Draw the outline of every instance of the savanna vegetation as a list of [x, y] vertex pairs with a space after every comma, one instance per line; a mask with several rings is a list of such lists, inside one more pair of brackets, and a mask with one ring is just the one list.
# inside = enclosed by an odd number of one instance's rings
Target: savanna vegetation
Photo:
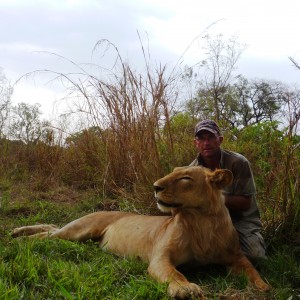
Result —
[[[0, 240], [0, 299], [167, 299], [165, 286], [155, 282], [147, 276], [145, 264], [133, 259], [117, 258], [104, 252], [92, 243], [82, 244], [53, 240], [42, 241], [26, 240], [12, 240], [9, 232], [15, 227], [37, 223], [51, 223], [62, 225], [80, 216], [96, 210], [123, 210], [151, 214], [158, 214], [153, 194], [152, 183], [175, 167], [189, 164], [196, 155], [193, 143], [194, 124], [200, 119], [211, 118], [217, 121], [222, 129], [225, 139], [223, 147], [244, 154], [251, 163], [256, 181], [259, 205], [264, 226], [264, 234], [268, 247], [268, 259], [259, 266], [260, 273], [274, 287], [268, 295], [258, 294], [246, 286], [245, 279], [228, 276], [222, 268], [214, 266], [187, 273], [191, 280], [203, 286], [206, 298], [215, 299], [298, 299], [300, 295], [300, 140], [299, 130], [300, 110], [300, 87], [263, 79], [250, 79], [236, 73], [237, 62], [244, 49], [235, 38], [226, 41], [222, 36], [205, 36], [207, 57], [193, 67], [180, 68], [180, 62], [173, 68], [152, 64], [148, 54], [142, 46], [145, 65], [140, 73], [123, 60], [117, 49], [107, 41], [100, 41], [96, 46], [111, 45], [116, 54], [116, 62], [110, 71], [97, 66], [98, 74], [90, 73], [79, 65], [77, 74], [64, 74], [48, 71], [63, 82], [67, 90], [67, 98], [73, 101], [72, 112], [68, 115], [61, 116], [59, 123], [43, 120], [39, 106], [22, 103], [15, 105], [11, 103], [12, 87], [2, 71], [0, 79]], [[81, 129], [68, 134], [68, 125], [75, 121], [86, 121]], [[296, 61], [291, 59], [295, 67], [300, 69]]]

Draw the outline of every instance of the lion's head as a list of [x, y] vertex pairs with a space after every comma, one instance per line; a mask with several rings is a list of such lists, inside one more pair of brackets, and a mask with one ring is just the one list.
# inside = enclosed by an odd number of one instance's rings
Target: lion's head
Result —
[[174, 208], [200, 208], [208, 211], [212, 206], [215, 209], [221, 205], [223, 200], [221, 190], [226, 186], [231, 184], [233, 176], [230, 170], [218, 169], [214, 171], [208, 169], [200, 166], [196, 166], [194, 167], [181, 167], [175, 168], [173, 172], [160, 179], [154, 183], [155, 192], [158, 208], [163, 212], [169, 212]]

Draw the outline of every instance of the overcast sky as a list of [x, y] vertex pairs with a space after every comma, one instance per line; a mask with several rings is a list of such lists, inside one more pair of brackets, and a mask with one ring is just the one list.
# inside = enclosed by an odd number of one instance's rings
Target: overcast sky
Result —
[[[26, 73], [41, 69], [50, 69], [60, 72], [68, 71], [66, 65], [56, 57], [40, 52], [44, 51], [59, 54], [77, 63], [97, 62], [105, 64], [105, 57], [101, 59], [92, 55], [95, 44], [102, 39], [107, 39], [117, 47], [123, 57], [133, 64], [138, 63], [141, 58], [141, 48], [137, 31], [141, 36], [144, 44], [148, 44], [152, 59], [163, 64], [174, 65], [196, 37], [204, 34], [206, 29], [213, 23], [218, 22], [209, 28], [208, 33], [222, 33], [228, 36], [236, 34], [240, 43], [247, 43], [247, 48], [238, 62], [239, 72], [248, 78], [274, 79], [289, 83], [300, 83], [300, 71], [295, 70], [288, 58], [290, 55], [300, 62], [300, 0], [294, 0], [226, 0], [187, 0], [183, 1], [171, 0], [0, 0], [0, 66], [6, 76], [12, 83]], [[35, 76], [22, 81], [15, 86], [13, 98], [13, 102], [41, 103], [43, 110], [49, 113], [54, 100], [58, 100], [61, 95], [55, 86], [44, 82]], [[191, 65], [204, 57], [200, 38], [184, 55], [184, 63]]]

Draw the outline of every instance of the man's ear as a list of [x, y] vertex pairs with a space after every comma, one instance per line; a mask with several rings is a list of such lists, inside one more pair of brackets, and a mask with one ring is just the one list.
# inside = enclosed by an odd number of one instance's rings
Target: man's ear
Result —
[[226, 169], [217, 169], [212, 173], [208, 175], [207, 174], [207, 179], [210, 185], [215, 188], [218, 189], [222, 189], [227, 186], [231, 184], [233, 180], [233, 175], [231, 171]]
[[195, 147], [197, 147], [197, 139], [195, 137], [193, 141]]

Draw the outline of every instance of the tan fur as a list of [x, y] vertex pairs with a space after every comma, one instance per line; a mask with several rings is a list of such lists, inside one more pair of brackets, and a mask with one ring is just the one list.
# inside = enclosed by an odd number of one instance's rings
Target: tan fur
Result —
[[179, 265], [196, 262], [200, 264], [209, 264], [213, 263], [222, 264], [228, 267], [236, 274], [245, 273], [252, 285], [262, 291], [266, 291], [270, 288], [263, 280], [247, 258], [242, 253], [239, 244], [238, 236], [232, 224], [228, 211], [225, 207], [221, 189], [232, 182], [232, 173], [227, 170], [217, 170], [213, 172], [203, 167], [177, 167], [173, 172], [154, 183], [159, 210], [166, 212], [171, 212], [173, 216], [147, 216], [121, 212], [98, 212], [90, 214], [74, 221], [59, 229], [52, 225], [39, 225], [16, 228], [13, 232], [13, 236], [29, 235], [36, 238], [58, 238], [75, 241], [85, 241], [89, 239], [99, 242], [100, 246], [116, 254], [139, 257], [149, 263], [148, 271], [151, 276], [162, 282], [169, 282], [168, 291], [170, 296], [182, 299], [192, 295], [197, 297], [202, 294], [201, 289], [198, 285], [191, 283], [175, 268]]

